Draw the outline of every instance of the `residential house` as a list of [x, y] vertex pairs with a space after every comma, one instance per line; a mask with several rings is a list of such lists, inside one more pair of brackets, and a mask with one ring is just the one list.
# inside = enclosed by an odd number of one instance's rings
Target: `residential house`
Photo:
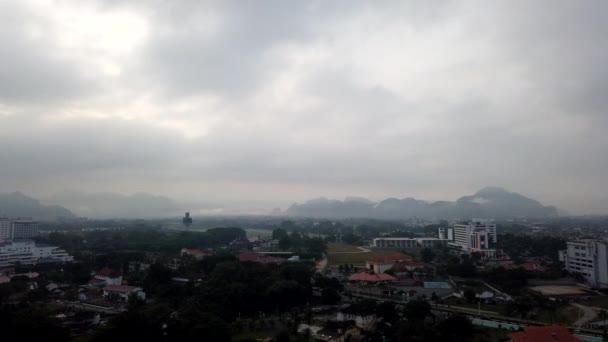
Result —
[[122, 276], [119, 272], [107, 267], [105, 267], [98, 271], [93, 274], [93, 279], [88, 284], [95, 285], [120, 285], [122, 282]]
[[377, 274], [375, 273], [361, 272], [350, 275], [349, 281], [353, 282], [368, 283], [381, 283], [392, 282], [397, 280], [397, 278], [389, 274], [383, 273]]
[[408, 261], [413, 261], [412, 257], [406, 254], [402, 253], [392, 253], [390, 254], [378, 256], [367, 261], [366, 262], [366, 269], [371, 270], [378, 274], [383, 273], [388, 270], [392, 268], [397, 262]]
[[143, 300], [145, 300], [146, 296], [142, 289], [138, 287], [131, 286], [125, 285], [108, 285], [103, 288], [103, 296], [109, 298], [115, 298], [122, 301], [127, 301], [130, 295], [134, 295]]
[[199, 249], [194, 249], [182, 248], [180, 254], [182, 257], [186, 256], [190, 256], [197, 260], [201, 260], [213, 254]]

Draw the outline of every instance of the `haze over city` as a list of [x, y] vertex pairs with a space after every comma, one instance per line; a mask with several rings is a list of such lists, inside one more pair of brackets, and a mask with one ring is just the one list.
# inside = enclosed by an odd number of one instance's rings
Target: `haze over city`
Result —
[[214, 209], [216, 204], [249, 210], [270, 210], [321, 196], [340, 199], [356, 195], [378, 201], [389, 197], [452, 201], [488, 186], [500, 186], [574, 214], [608, 214], [606, 179], [608, 145], [606, 103], [608, 44], [606, 40], [608, 1], [516, 1], [489, 3], [485, 1], [398, 1], [394, 2], [250, 1], [5, 1], [0, 4], [0, 144], [0, 193], [20, 191], [45, 201], [67, 191], [131, 193], [145, 192], [191, 203], [210, 203], [203, 208]]

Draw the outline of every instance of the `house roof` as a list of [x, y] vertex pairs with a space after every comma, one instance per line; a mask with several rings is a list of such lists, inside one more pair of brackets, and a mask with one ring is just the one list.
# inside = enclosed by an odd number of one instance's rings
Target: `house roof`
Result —
[[425, 262], [409, 260], [405, 260], [395, 264], [392, 269], [397, 272], [401, 272], [406, 271], [413, 268], [422, 268], [426, 266]]
[[571, 334], [565, 327], [559, 326], [530, 326], [528, 327], [524, 327], [522, 331], [509, 334], [512, 342], [583, 342]]
[[351, 281], [362, 281], [369, 282], [390, 281], [394, 281], [397, 279], [396, 278], [388, 274], [383, 273], [379, 274], [370, 273], [364, 272], [359, 272], [361, 273], [356, 273], [351, 275], [349, 279]]
[[210, 255], [210, 253], [203, 251], [199, 249], [193, 249], [183, 248], [182, 251], [182, 253], [185, 253], [193, 255]]
[[249, 261], [261, 263], [278, 263], [276, 264], [282, 263], [286, 261], [285, 259], [273, 257], [265, 254], [254, 252], [243, 252], [239, 254], [239, 260], [242, 261]]
[[393, 253], [385, 255], [381, 255], [368, 260], [368, 262], [375, 263], [392, 263], [405, 260], [412, 260], [412, 257], [406, 254], [395, 252], [397, 253]]
[[539, 270], [543, 268], [541, 264], [536, 262], [527, 262], [520, 265], [518, 266], [528, 271], [532, 271]]
[[95, 273], [95, 275], [109, 277], [115, 278], [120, 276], [120, 273], [108, 267], [104, 267]]
[[104, 291], [113, 292], [122, 292], [127, 293], [137, 289], [137, 287], [125, 285], [108, 285], [103, 288]]

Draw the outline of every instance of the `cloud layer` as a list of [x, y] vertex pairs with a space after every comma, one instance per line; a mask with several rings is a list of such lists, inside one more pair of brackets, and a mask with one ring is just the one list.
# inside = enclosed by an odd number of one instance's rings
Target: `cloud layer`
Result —
[[451, 200], [487, 185], [499, 185], [576, 213], [608, 213], [606, 189], [608, 108], [608, 44], [606, 40], [608, 3], [604, 1], [512, 1], [501, 3], [482, 1], [387, 1], [374, 3], [351, 1], [178, 1], [128, 1], [8, 1], [0, 4], [0, 56], [0, 190], [21, 190], [40, 195], [68, 189], [129, 193], [145, 191], [191, 200], [279, 205], [321, 195], [336, 197], [359, 195], [378, 200], [388, 196]]

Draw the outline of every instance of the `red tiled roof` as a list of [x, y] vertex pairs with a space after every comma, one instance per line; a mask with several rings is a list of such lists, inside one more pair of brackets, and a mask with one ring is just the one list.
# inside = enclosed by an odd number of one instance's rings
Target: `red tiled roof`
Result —
[[527, 262], [525, 263], [520, 265], [519, 267], [521, 267], [527, 271], [529, 271], [542, 270], [543, 268], [541, 264], [533, 262]]
[[249, 261], [263, 263], [282, 263], [286, 261], [285, 259], [278, 258], [270, 256], [265, 254], [254, 252], [243, 252], [239, 254], [239, 260], [242, 261]]
[[402, 253], [390, 253], [392, 254], [383, 255], [375, 257], [369, 260], [368, 262], [379, 263], [388, 263], [406, 260], [412, 260], [412, 257], [406, 254]]
[[181, 250], [183, 251], [182, 252], [194, 255], [208, 255], [210, 254], [206, 252], [199, 249], [189, 249], [185, 248]]
[[120, 273], [108, 267], [105, 267], [100, 270], [96, 272], [96, 275], [108, 277], [116, 277], [120, 276]]
[[115, 292], [130, 292], [135, 289], [137, 288], [133, 286], [123, 285], [108, 285], [103, 288], [104, 291]]
[[356, 273], [351, 275], [349, 279], [351, 281], [364, 281], [369, 282], [388, 281], [392, 281], [396, 280], [396, 278], [388, 274], [383, 273], [379, 274], [376, 274], [364, 272], [359, 272], [361, 273]]
[[556, 342], [554, 341], [563, 342], [583, 342], [571, 334], [565, 327], [559, 326], [530, 326], [528, 327], [524, 327], [522, 331], [509, 334], [512, 342]]

